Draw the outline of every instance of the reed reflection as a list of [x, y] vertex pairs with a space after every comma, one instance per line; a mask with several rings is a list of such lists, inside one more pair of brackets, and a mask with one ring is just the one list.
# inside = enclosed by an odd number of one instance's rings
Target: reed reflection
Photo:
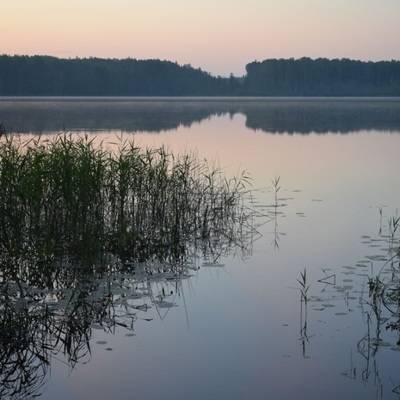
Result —
[[142, 150], [125, 141], [115, 153], [107, 152], [87, 138], [73, 139], [65, 135], [48, 142], [40, 140], [22, 144], [8, 135], [0, 145], [0, 249], [0, 398], [19, 399], [40, 395], [53, 359], [60, 360], [71, 368], [90, 361], [93, 347], [92, 339], [95, 329], [111, 333], [121, 329], [134, 336], [137, 320], [151, 321], [155, 316], [148, 311], [154, 308], [161, 319], [169, 309], [178, 305], [182, 282], [196, 273], [203, 261], [216, 266], [224, 256], [238, 250], [243, 256], [251, 252], [251, 213], [244, 203], [247, 191], [245, 175], [229, 180], [223, 174], [190, 156], [176, 157], [162, 149]]

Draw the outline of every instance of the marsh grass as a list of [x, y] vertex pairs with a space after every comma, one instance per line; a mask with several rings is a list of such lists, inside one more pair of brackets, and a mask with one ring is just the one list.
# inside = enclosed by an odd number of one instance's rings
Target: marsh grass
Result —
[[11, 136], [6, 136], [0, 143], [0, 248], [3, 253], [17, 256], [26, 252], [49, 256], [59, 255], [110, 252], [127, 259], [142, 261], [152, 258], [161, 260], [178, 259], [187, 252], [187, 244], [206, 243], [211, 247], [217, 238], [232, 243], [246, 223], [246, 216], [241, 202], [248, 182], [245, 174], [236, 178], [228, 179], [218, 170], [190, 155], [174, 156], [164, 148], [152, 149], [141, 149], [131, 141], [121, 141], [114, 151], [108, 150], [86, 137], [73, 138], [67, 135], [61, 135], [50, 141], [38, 139], [22, 142]]
[[174, 156], [164, 148], [142, 150], [131, 141], [121, 141], [112, 150], [86, 137], [59, 136], [49, 141], [38, 138], [28, 141], [5, 135], [0, 141], [0, 397], [10, 399], [30, 398], [38, 395], [48, 373], [51, 359], [60, 355], [70, 367], [90, 359], [91, 349], [90, 343], [93, 328], [111, 332], [118, 328], [127, 329], [133, 336], [134, 324], [151, 307], [166, 309], [175, 306], [172, 296], [180, 294], [181, 282], [197, 269], [201, 259], [217, 260], [235, 249], [246, 253], [251, 242], [252, 228], [251, 212], [245, 203], [248, 181], [245, 174], [228, 180], [222, 172], [191, 155]]

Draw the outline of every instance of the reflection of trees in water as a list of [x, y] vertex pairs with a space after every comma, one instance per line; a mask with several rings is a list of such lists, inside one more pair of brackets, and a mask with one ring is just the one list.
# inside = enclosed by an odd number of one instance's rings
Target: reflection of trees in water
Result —
[[285, 104], [277, 104], [263, 109], [249, 108], [243, 113], [247, 116], [246, 125], [251, 129], [264, 131], [270, 133], [308, 134], [313, 133], [321, 134], [330, 132], [344, 134], [364, 130], [399, 130], [400, 126], [400, 102], [389, 101], [387, 102], [360, 102], [360, 103], [349, 101], [321, 101], [320, 103], [316, 102], [293, 102]]
[[39, 101], [0, 101], [0, 120], [11, 131], [23, 133], [45, 133], [69, 130], [85, 130], [89, 131], [108, 130], [119, 130], [127, 132], [149, 131], [154, 132], [176, 129], [180, 126], [190, 126], [214, 116], [241, 114], [246, 115], [246, 126], [251, 129], [264, 131], [270, 133], [324, 133], [328, 132], [345, 133], [363, 130], [387, 130], [396, 131], [400, 129], [400, 102], [395, 100], [368, 99], [350, 100], [331, 100], [327, 99], [319, 100], [283, 100], [233, 100], [219, 99], [155, 100], [78, 100], [61, 100]]

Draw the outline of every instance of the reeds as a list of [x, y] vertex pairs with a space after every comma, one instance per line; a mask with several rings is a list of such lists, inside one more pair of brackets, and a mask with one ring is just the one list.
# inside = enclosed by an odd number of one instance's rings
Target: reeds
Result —
[[6, 134], [6, 129], [4, 125], [0, 122], [0, 137]]
[[[251, 213], [244, 203], [247, 179], [244, 175], [229, 180], [219, 171], [191, 155], [174, 156], [165, 149], [141, 149], [132, 142], [122, 142], [112, 151], [86, 137], [74, 138], [63, 134], [50, 141], [36, 139], [24, 143], [7, 134], [0, 143], [0, 398], [25, 398], [37, 395], [45, 379], [52, 354], [63, 353], [71, 368], [79, 361], [90, 356], [90, 341], [93, 324], [107, 331], [122, 326], [132, 331], [137, 312], [147, 308], [147, 301], [155, 307], [159, 301], [164, 307], [169, 303], [164, 300], [172, 284], [176, 293], [180, 280], [189, 277], [190, 272], [203, 257], [215, 260], [234, 249], [246, 250], [251, 240]], [[154, 282], [162, 289], [159, 296], [152, 289]]]
[[299, 285], [299, 289], [301, 298], [301, 302], [307, 303], [308, 299], [308, 293], [310, 286], [308, 283], [307, 278], [307, 271], [305, 267], [303, 271], [304, 272], [300, 272], [300, 276], [298, 280], [297, 278], [297, 281]]
[[115, 151], [105, 150], [103, 146], [86, 137], [74, 138], [67, 135], [61, 135], [50, 141], [34, 140], [24, 144], [10, 136], [6, 136], [0, 143], [0, 250], [9, 255], [19, 255], [27, 251], [49, 256], [55, 255], [111, 252], [123, 258], [139, 261], [155, 258], [160, 260], [179, 259], [186, 251], [189, 243], [207, 242], [211, 247], [216, 238], [232, 243], [246, 222], [246, 216], [241, 203], [246, 185], [245, 177], [226, 179], [221, 172], [190, 155], [175, 156], [164, 149], [141, 149], [132, 142], [121, 142]]
[[278, 205], [278, 195], [281, 188], [280, 183], [280, 176], [276, 176], [273, 180], [272, 178], [272, 186], [274, 193], [275, 207], [279, 206]]

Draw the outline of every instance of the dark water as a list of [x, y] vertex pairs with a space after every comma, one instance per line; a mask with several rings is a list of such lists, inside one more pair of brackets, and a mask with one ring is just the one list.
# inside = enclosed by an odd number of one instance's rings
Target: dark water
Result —
[[[368, 278], [379, 274], [388, 291], [398, 280], [398, 263], [391, 249], [399, 246], [398, 236], [391, 237], [390, 217], [398, 215], [400, 203], [400, 101], [395, 99], [309, 100], [148, 99], [24, 100], [3, 99], [0, 103], [0, 119], [8, 129], [26, 136], [41, 134], [52, 135], [64, 130], [77, 134], [97, 135], [107, 146], [112, 146], [120, 135], [133, 136], [138, 144], [150, 146], [165, 145], [175, 152], [194, 152], [209, 159], [232, 175], [245, 168], [253, 178], [253, 197], [249, 205], [255, 211], [254, 226], [258, 232], [251, 237], [244, 253], [234, 249], [212, 261], [196, 258], [195, 265], [200, 267], [178, 281], [125, 274], [121, 286], [121, 276], [101, 277], [94, 303], [103, 296], [102, 290], [112, 281], [113, 313], [93, 322], [87, 329], [90, 351], [84, 345], [75, 361], [57, 347], [49, 351], [49, 363], [42, 374], [41, 399], [188, 399], [322, 399], [397, 399], [398, 395], [400, 354], [397, 305], [395, 300], [376, 307], [369, 294]], [[298, 279], [303, 268], [307, 268], [308, 303], [301, 302]], [[280, 175], [280, 189], [277, 208], [271, 180]], [[47, 301], [55, 307], [64, 308], [50, 294]], [[8, 369], [3, 364], [0, 373]]]
[[252, 130], [259, 130], [271, 133], [326, 133], [331, 132], [344, 133], [363, 130], [397, 130], [400, 125], [400, 100], [396, 98], [378, 98], [373, 100], [362, 98], [340, 99], [312, 98], [296, 98], [261, 99], [253, 98], [242, 99], [216, 98], [144, 98], [26, 98], [22, 99], [8, 98], [0, 98], [0, 119], [11, 130], [17, 132], [51, 133], [62, 130], [119, 130], [125, 132], [134, 132], [143, 131], [160, 132], [199, 123], [213, 116], [243, 114], [246, 118], [246, 127]]

